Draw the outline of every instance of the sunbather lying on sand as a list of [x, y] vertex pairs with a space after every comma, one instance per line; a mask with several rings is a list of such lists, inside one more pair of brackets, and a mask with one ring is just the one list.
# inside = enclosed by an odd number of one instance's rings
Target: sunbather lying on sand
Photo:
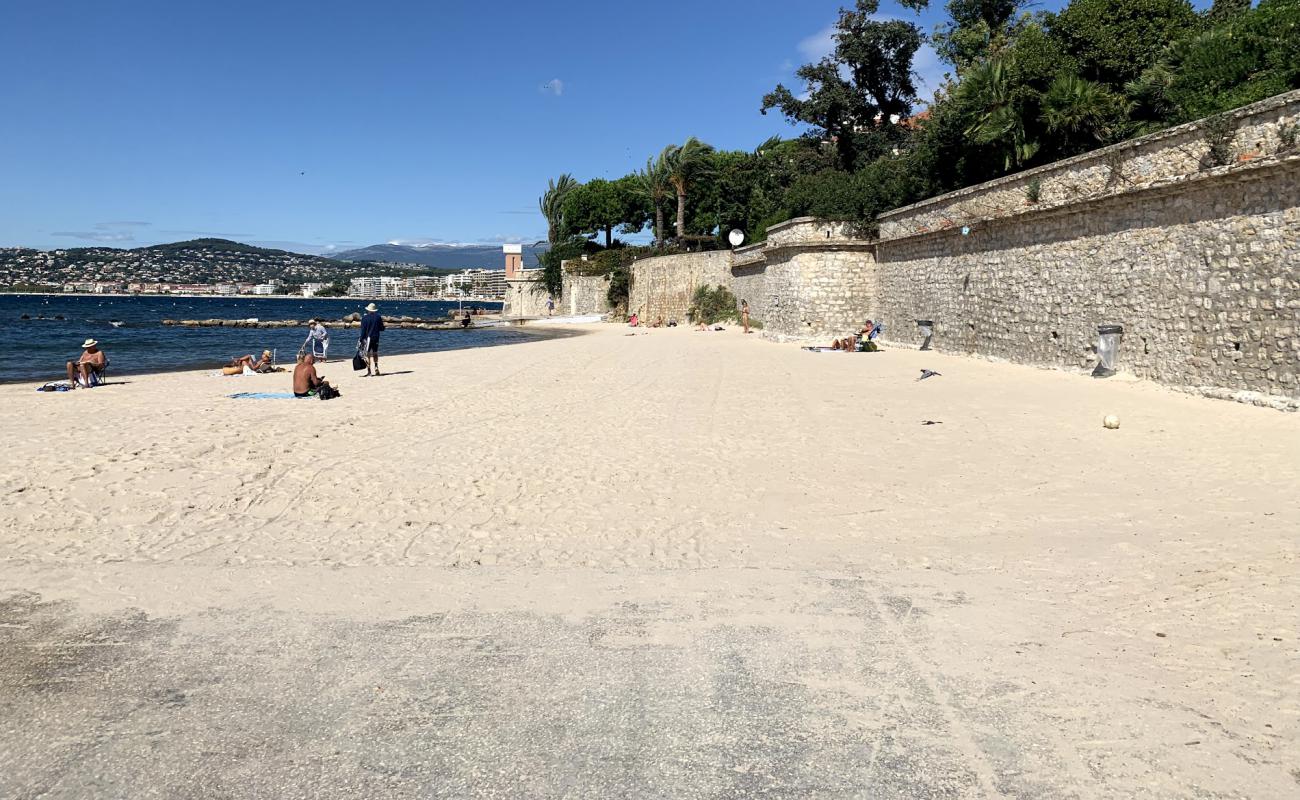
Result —
[[224, 373], [230, 375], [241, 374], [245, 369], [255, 372], [272, 372], [272, 354], [270, 350], [264, 350], [260, 359], [255, 360], [253, 354], [233, 358], [229, 364], [222, 369]]

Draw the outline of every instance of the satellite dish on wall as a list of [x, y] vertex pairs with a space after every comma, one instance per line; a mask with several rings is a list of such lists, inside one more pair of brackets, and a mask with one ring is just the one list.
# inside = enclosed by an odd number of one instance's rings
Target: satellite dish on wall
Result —
[[740, 229], [732, 229], [728, 235], [728, 239], [732, 247], [738, 247], [745, 241], [745, 235]]

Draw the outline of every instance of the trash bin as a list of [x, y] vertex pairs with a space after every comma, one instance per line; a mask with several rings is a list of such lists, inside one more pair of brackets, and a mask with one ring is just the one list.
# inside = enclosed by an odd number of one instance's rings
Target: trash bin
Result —
[[1119, 325], [1099, 325], [1098, 330], [1098, 341], [1097, 346], [1098, 362], [1092, 374], [1093, 378], [1103, 378], [1112, 376], [1116, 374], [1118, 350], [1123, 334], [1123, 327]]
[[919, 350], [930, 350], [930, 347], [933, 335], [933, 328], [934, 324], [932, 320], [918, 320], [916, 321], [920, 335], [924, 338]]

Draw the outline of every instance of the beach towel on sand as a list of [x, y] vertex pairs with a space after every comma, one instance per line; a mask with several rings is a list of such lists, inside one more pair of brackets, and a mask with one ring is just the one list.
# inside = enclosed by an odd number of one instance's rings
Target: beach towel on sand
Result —
[[291, 392], [241, 392], [227, 395], [227, 397], [234, 399], [299, 399]]

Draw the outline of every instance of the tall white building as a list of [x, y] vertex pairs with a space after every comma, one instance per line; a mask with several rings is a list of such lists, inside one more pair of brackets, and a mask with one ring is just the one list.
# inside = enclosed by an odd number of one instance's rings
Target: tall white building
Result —
[[365, 276], [351, 279], [350, 294], [355, 296], [369, 298], [401, 298], [411, 296], [412, 289], [408, 279], [389, 276]]

